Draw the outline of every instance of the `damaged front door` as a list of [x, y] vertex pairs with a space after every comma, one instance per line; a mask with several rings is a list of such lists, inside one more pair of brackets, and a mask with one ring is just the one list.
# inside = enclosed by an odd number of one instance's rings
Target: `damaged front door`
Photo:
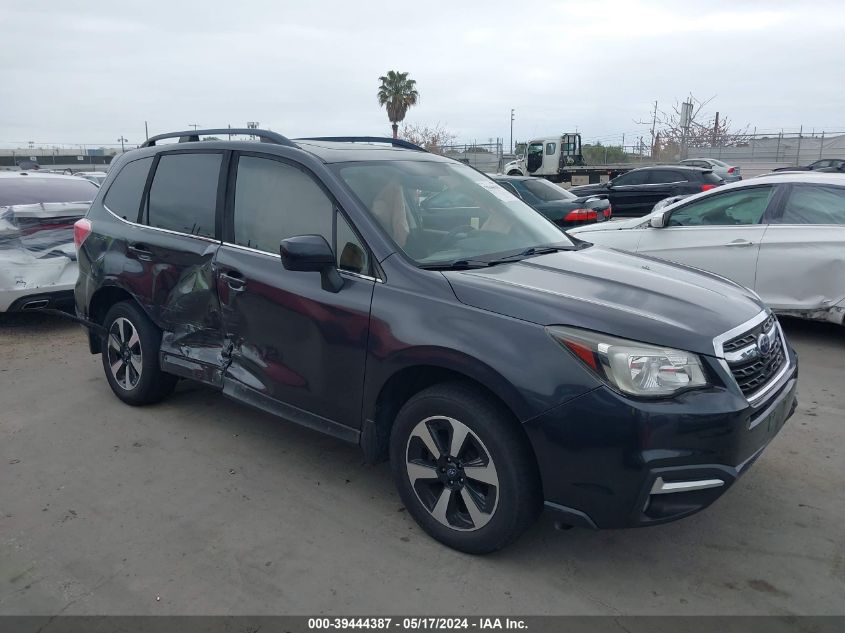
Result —
[[[219, 250], [216, 263], [218, 289], [227, 339], [232, 342], [231, 363], [225, 371], [224, 392], [295, 421], [350, 439], [360, 423], [363, 382], [371, 300], [374, 286], [369, 252], [323, 187], [309, 172], [292, 163], [254, 155], [241, 155], [238, 160], [231, 216], [227, 217], [224, 245]], [[278, 247], [283, 238], [307, 234], [324, 236], [335, 252], [344, 283], [339, 292], [331, 292], [322, 288], [319, 273], [287, 270], [282, 265]]]

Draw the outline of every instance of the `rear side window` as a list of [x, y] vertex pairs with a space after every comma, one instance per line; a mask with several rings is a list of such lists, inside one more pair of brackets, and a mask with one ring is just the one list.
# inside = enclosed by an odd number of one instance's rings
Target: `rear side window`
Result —
[[644, 171], [636, 170], [619, 176], [612, 181], [614, 186], [638, 185], [646, 183], [646, 177], [648, 172]]
[[660, 184], [678, 182], [683, 182], [687, 180], [686, 174], [678, 171], [668, 170], [651, 170], [647, 172], [647, 184]]
[[222, 154], [206, 153], [197, 154], [181, 153], [162, 155], [157, 166], [150, 191], [147, 212], [147, 222], [149, 226], [205, 237], [214, 237], [218, 181]]
[[841, 187], [816, 185], [794, 185], [785, 204], [782, 217], [775, 221], [781, 224], [832, 224], [845, 225], [845, 188]]
[[141, 202], [149, 170], [153, 161], [153, 156], [128, 163], [123, 167], [109, 188], [103, 201], [104, 205], [113, 213], [126, 220], [137, 221], [141, 207]]
[[556, 143], [547, 143], [546, 146], [546, 155], [554, 155], [556, 150]]
[[282, 239], [293, 236], [311, 234], [323, 235], [330, 245], [333, 241], [332, 222], [333, 202], [313, 179], [305, 172], [291, 165], [274, 160], [247, 156], [241, 156], [238, 161], [234, 213], [234, 239], [236, 244], [276, 254]]

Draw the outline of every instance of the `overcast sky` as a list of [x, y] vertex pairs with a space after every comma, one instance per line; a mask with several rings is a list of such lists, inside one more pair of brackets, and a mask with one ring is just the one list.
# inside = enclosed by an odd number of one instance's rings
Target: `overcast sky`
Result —
[[226, 0], [58, 1], [23, 2], [4, 0], [0, 5], [3, 38], [0, 77], [0, 146], [18, 142], [112, 144], [123, 134], [132, 144], [143, 141], [145, 119], [151, 134], [189, 127], [243, 126], [249, 119], [287, 135], [390, 134], [387, 117], [376, 101], [378, 77], [390, 69], [409, 71], [419, 84], [420, 104], [408, 112], [407, 122], [444, 125], [462, 140], [508, 137], [510, 108], [516, 108], [515, 139], [578, 129], [587, 141], [617, 142], [648, 131], [633, 121], [649, 118], [654, 99], [665, 109], [690, 92], [699, 97], [717, 96], [708, 109], [728, 115], [735, 123], [767, 130], [809, 128], [845, 131], [845, 53], [845, 3], [836, 1], [700, 2], [577, 1], [573, 2], [490, 1], [323, 2]]

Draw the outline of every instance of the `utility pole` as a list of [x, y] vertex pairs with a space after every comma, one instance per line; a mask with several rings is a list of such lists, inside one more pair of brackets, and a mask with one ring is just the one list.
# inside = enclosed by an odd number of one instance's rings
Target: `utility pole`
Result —
[[513, 125], [515, 116], [515, 112], [514, 108], [511, 109], [510, 126], [510, 153], [513, 154]]
[[198, 124], [189, 124], [189, 127], [193, 127], [195, 131], [196, 131], [199, 126]]
[[149, 138], [148, 127], [148, 123], [145, 119], [145, 137], [147, 141]]
[[712, 136], [711, 146], [713, 147], [716, 145], [718, 136], [719, 128], [719, 112], [717, 111], [715, 115], [715, 119], [713, 131]]
[[124, 153], [125, 151], [124, 143], [129, 141], [128, 140], [127, 138], [126, 140], [122, 134], [121, 136], [117, 141], [121, 143], [121, 153]]
[[655, 99], [654, 106], [653, 115], [653, 119], [651, 131], [651, 136], [652, 154], [654, 153], [655, 141], [655, 135], [657, 112], [658, 103]]
[[682, 135], [680, 151], [680, 159], [682, 160], [687, 158], [687, 142], [689, 135], [689, 131], [692, 121], [692, 115], [693, 103], [690, 101], [686, 101], [682, 103], [680, 118], [680, 125], [682, 129]]

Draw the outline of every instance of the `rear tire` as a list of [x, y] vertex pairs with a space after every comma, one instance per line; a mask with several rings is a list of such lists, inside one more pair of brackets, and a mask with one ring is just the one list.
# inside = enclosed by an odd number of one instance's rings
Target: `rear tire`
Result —
[[428, 534], [451, 548], [473, 554], [482, 554], [501, 549], [512, 542], [533, 523], [542, 508], [542, 495], [536, 460], [526, 437], [511, 414], [485, 392], [469, 383], [451, 382], [430, 387], [413, 396], [400, 410], [391, 432], [390, 455], [394, 479], [403, 502], [411, 515]]
[[161, 342], [161, 332], [138, 306], [131, 302], [125, 301], [112, 305], [103, 322], [106, 334], [101, 344], [103, 366], [108, 382], [116, 396], [126, 403], [135, 406], [159, 402], [173, 391], [178, 380], [176, 376], [164, 372], [160, 369], [158, 356]]

